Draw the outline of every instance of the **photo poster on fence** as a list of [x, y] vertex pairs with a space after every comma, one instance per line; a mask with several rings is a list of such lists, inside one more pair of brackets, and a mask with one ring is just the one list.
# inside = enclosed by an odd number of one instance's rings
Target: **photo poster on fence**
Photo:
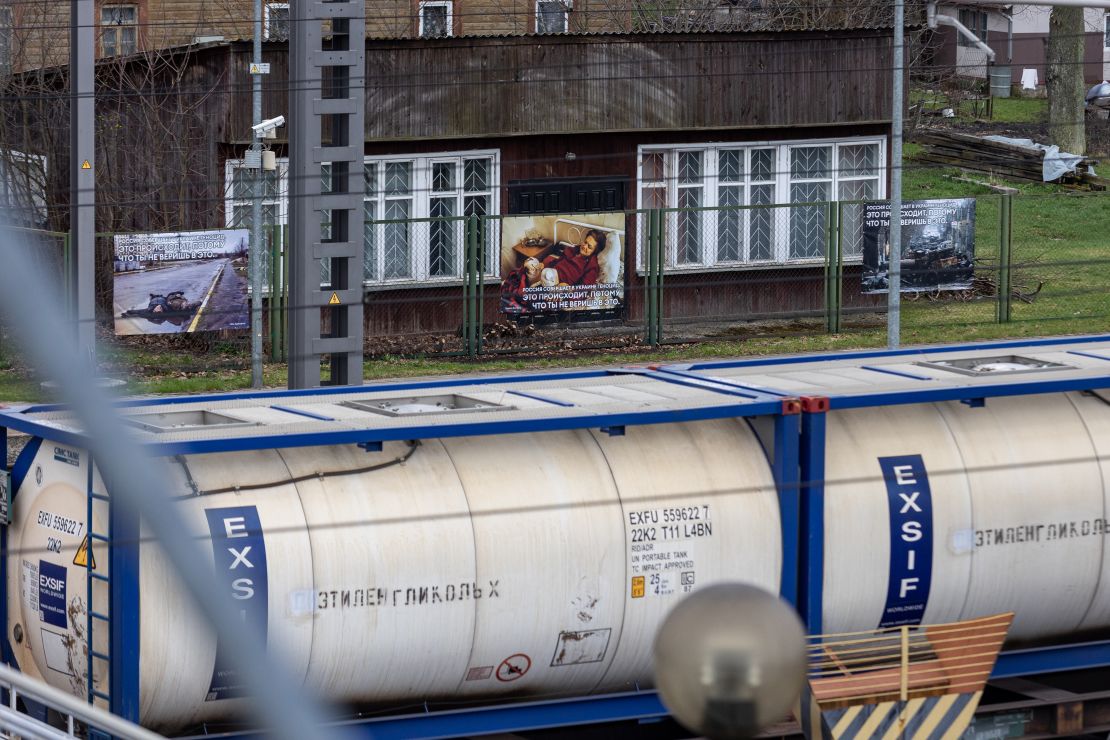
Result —
[[[971, 289], [974, 268], [975, 199], [938, 199], [907, 201], [903, 203], [901, 217], [902, 229], [901, 290], [905, 293]], [[884, 294], [888, 292], [890, 202], [865, 204], [862, 225], [863, 260], [862, 289], [863, 294]]]
[[625, 213], [590, 213], [583, 214], [512, 216], [503, 219], [501, 257], [501, 312], [511, 316], [538, 316], [574, 312], [617, 312], [624, 303], [624, 259]]
[[114, 239], [114, 310], [116, 335], [184, 333], [247, 329], [249, 325], [248, 300], [248, 269], [249, 231], [244, 229], [116, 235]]

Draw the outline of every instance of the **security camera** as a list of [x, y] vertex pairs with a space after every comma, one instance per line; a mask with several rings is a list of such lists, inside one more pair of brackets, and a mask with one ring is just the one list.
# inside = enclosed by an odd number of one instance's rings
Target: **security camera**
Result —
[[285, 124], [285, 117], [280, 115], [274, 118], [264, 120], [252, 126], [253, 130], [257, 137], [271, 139], [276, 137], [276, 129]]

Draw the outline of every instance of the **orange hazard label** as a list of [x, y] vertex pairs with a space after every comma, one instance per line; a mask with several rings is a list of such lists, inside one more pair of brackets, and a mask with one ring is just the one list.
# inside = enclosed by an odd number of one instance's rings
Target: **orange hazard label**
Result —
[[95, 559], [89, 548], [89, 538], [87, 534], [80, 544], [72, 562], [75, 566], [90, 568], [96, 570], [96, 564]]
[[645, 576], [634, 576], [631, 580], [631, 598], [641, 598], [645, 596]]

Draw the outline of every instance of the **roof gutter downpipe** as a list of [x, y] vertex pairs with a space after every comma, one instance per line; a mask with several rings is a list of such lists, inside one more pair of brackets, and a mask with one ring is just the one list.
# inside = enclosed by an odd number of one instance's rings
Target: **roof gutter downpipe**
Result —
[[988, 63], [993, 64], [996, 57], [994, 50], [981, 40], [956, 18], [938, 13], [935, 2], [929, 2], [927, 8], [927, 21], [929, 29], [936, 29], [938, 25], [947, 25], [956, 29], [958, 33], [970, 41], [987, 56]]

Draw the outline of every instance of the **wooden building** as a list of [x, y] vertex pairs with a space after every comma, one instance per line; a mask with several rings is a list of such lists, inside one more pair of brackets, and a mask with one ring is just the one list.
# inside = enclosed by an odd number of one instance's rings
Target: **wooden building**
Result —
[[[453, 27], [451, 37], [420, 38], [421, 2], [410, 7], [408, 32], [367, 40], [367, 335], [455, 331], [462, 290], [461, 228], [434, 233], [427, 219], [473, 213], [499, 218], [523, 213], [629, 212], [622, 244], [626, 301], [617, 318], [636, 320], [642, 314], [642, 208], [691, 208], [667, 217], [665, 316], [706, 317], [772, 315], [821, 308], [827, 209], [791, 204], [884, 198], [890, 119], [891, 32], [879, 2], [861, 12], [821, 21], [795, 16], [745, 21], [751, 30], [714, 30], [728, 26], [719, 15], [657, 16], [651, 32], [457, 35], [455, 29], [479, 29], [477, 17]], [[250, 42], [208, 41], [160, 50], [158, 68], [149, 54], [106, 60], [99, 65], [98, 183], [104, 205], [97, 226], [103, 231], [183, 230], [245, 225], [251, 212], [244, 149], [250, 144]], [[5, 147], [40, 152], [33, 141], [34, 121], [59, 120], [65, 103], [6, 111]], [[272, 73], [264, 80], [264, 116], [287, 113], [287, 45], [282, 41], [267, 42], [263, 55]], [[270, 224], [288, 222], [285, 130], [273, 144], [278, 153], [278, 171], [268, 176], [264, 216]], [[842, 220], [849, 284], [844, 291], [848, 305], [865, 305], [851, 283], [859, 255], [854, 209], [846, 209]], [[497, 287], [503, 267], [491, 256], [488, 277], [487, 321], [498, 317]], [[50, 168], [50, 202], [65, 207], [64, 166]], [[64, 69], [34, 72], [33, 79], [58, 92], [64, 83]], [[51, 161], [64, 162], [66, 141], [60, 136], [42, 151]], [[768, 206], [738, 220], [724, 206]], [[64, 229], [64, 210], [55, 210], [50, 222]], [[587, 18], [585, 0], [575, 0], [573, 12]], [[412, 220], [403, 227], [381, 221]]]

